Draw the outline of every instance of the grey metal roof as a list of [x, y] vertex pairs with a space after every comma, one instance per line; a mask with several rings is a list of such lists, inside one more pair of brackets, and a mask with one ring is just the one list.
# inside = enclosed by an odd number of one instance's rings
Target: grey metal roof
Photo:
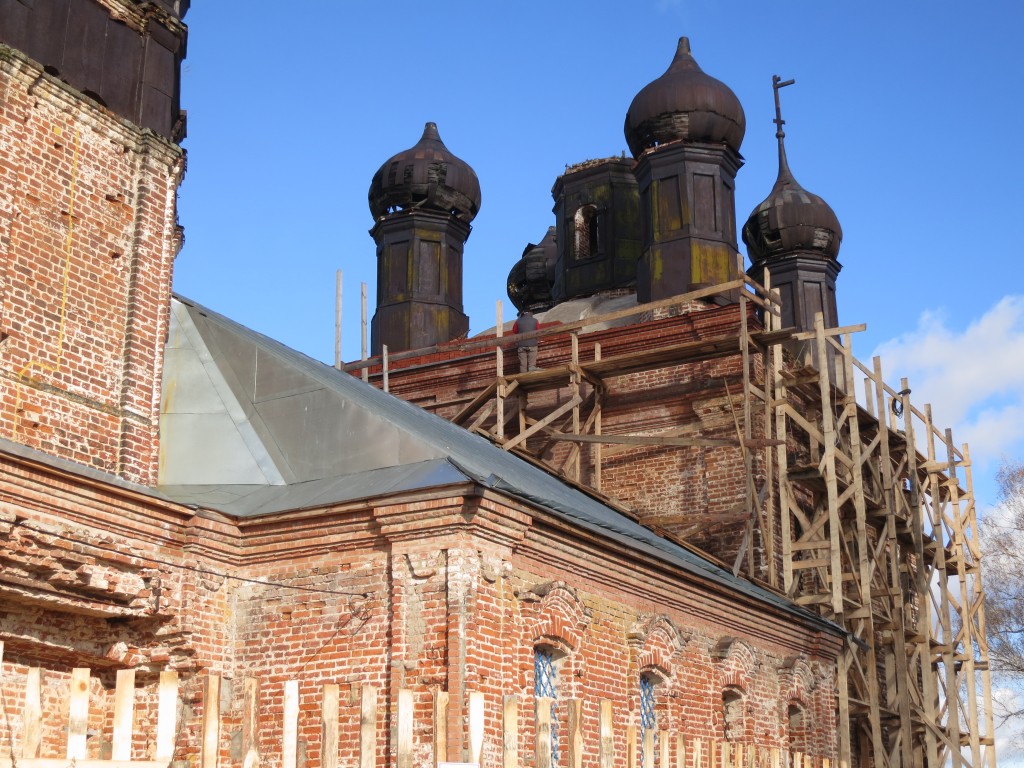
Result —
[[[160, 492], [175, 500], [207, 506], [237, 516], [247, 517], [470, 481], [526, 501], [566, 521], [642, 555], [652, 557], [769, 604], [836, 633], [837, 626], [659, 536], [629, 518], [475, 434], [180, 297], [174, 301], [172, 330], [165, 367]], [[242, 457], [226, 455], [227, 450], [240, 450]]]

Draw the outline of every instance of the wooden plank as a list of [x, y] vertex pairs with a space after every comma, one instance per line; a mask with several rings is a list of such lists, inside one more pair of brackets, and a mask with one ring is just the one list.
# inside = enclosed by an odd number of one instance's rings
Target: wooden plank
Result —
[[[455, 344], [450, 342], [440, 345], [405, 351], [391, 355], [391, 361], [396, 361], [424, 356], [438, 351], [461, 352], [477, 349], [485, 349], [501, 345], [516, 345], [525, 340], [559, 334], [638, 315], [658, 309], [685, 305], [692, 301], [736, 289], [743, 289], [746, 281], [741, 278], [718, 285], [644, 304], [640, 304], [605, 314], [592, 316], [576, 321], [545, 327], [532, 332], [473, 340]], [[343, 371], [361, 370], [380, 363], [379, 357], [367, 358], [364, 349], [363, 359], [343, 365]], [[747, 298], [763, 306], [763, 300], [748, 293]]]
[[564, 414], [577, 406], [582, 402], [582, 398], [577, 395], [552, 412], [525, 431], [501, 444], [502, 448], [507, 451], [526, 441], [530, 437]]
[[604, 699], [599, 702], [599, 768], [614, 768], [615, 762], [613, 719], [613, 706], [612, 701]]
[[242, 714], [242, 743], [241, 748], [243, 768], [257, 768], [260, 762], [259, 751], [259, 729], [258, 725], [259, 709], [259, 683], [257, 679], [249, 677], [242, 680], [243, 691]]
[[654, 768], [655, 760], [655, 730], [652, 728], [646, 728], [643, 737], [643, 768]]
[[165, 670], [160, 673], [158, 695], [158, 718], [155, 757], [157, 761], [169, 761], [173, 758], [177, 729], [178, 687], [178, 675], [176, 671]]
[[[572, 433], [577, 436], [581, 433], [580, 413], [579, 402], [583, 402], [580, 396], [581, 390], [581, 379], [579, 363], [579, 343], [578, 332], [572, 332], [571, 337], [571, 350], [570, 381], [569, 390], [573, 400], [580, 401], [572, 408]], [[578, 482], [581, 480], [579, 451], [575, 449], [572, 464], [572, 478]]]
[[503, 699], [502, 724], [502, 768], [519, 768], [518, 747], [518, 698], [514, 695], [505, 695]]
[[582, 700], [576, 699], [570, 699], [566, 701], [568, 714], [567, 723], [567, 746], [568, 768], [582, 768], [584, 751], [583, 734]]
[[669, 734], [667, 729], [661, 729], [659, 735], [660, 757], [659, 765], [663, 768], [670, 768], [670, 743]]
[[282, 768], [296, 768], [297, 764], [299, 699], [298, 680], [287, 680], [284, 685], [283, 713], [282, 724], [282, 753], [281, 762]]
[[[825, 338], [830, 338], [852, 333], [863, 332], [867, 331], [867, 325], [863, 323], [860, 324], [823, 329]], [[810, 341], [815, 340], [818, 336], [817, 332], [812, 330], [792, 334], [792, 338], [797, 341]]]
[[741, 445], [739, 440], [727, 438], [695, 438], [608, 434], [582, 434], [552, 433], [548, 439], [581, 443], [610, 444], [645, 446], [712, 447]]
[[[74, 768], [168, 768], [169, 761], [145, 760], [119, 761], [100, 759], [77, 759], [74, 763]], [[0, 768], [69, 768], [69, 762], [67, 758], [20, 758], [0, 757]]]
[[551, 717], [551, 709], [554, 699], [547, 697], [535, 697], [535, 768], [552, 768]]
[[478, 409], [494, 395], [497, 389], [497, 379], [490, 384], [459, 411], [451, 420], [454, 424], [459, 424], [467, 417]]
[[692, 760], [692, 768], [702, 768], [703, 764], [702, 745], [703, 747], [702, 738], [694, 738], [691, 744]]
[[89, 710], [89, 692], [90, 670], [86, 668], [74, 668], [72, 672], [70, 683], [67, 751], [66, 758], [76, 760], [87, 758], [87, 734]]
[[376, 754], [377, 750], [376, 737], [378, 690], [375, 686], [363, 685], [360, 691], [361, 695], [360, 704], [360, 753], [359, 764], [360, 768], [374, 768], [376, 763]]
[[41, 668], [28, 668], [24, 696], [23, 727], [24, 729], [21, 754], [22, 758], [38, 758], [40, 754], [42, 723], [41, 694]]
[[638, 768], [638, 750], [637, 729], [635, 724], [631, 723], [626, 728], [627, 751], [626, 758], [627, 768]]
[[397, 714], [397, 735], [396, 758], [396, 768], [412, 768], [413, 762], [413, 730], [414, 700], [412, 690], [403, 688], [398, 691]]
[[213, 674], [208, 674], [205, 680], [203, 700], [201, 748], [200, 768], [218, 768], [220, 719], [219, 715], [220, 693], [220, 676]]
[[448, 760], [448, 718], [449, 692], [435, 689], [433, 693], [433, 723], [434, 729], [433, 746], [434, 764], [435, 768], [441, 763]]
[[135, 683], [135, 669], [123, 669], [117, 671], [116, 680], [113, 722], [113, 731], [111, 756], [113, 760], [122, 761], [127, 761], [131, 759], [132, 738], [134, 715]]
[[[676, 768], [686, 768], [686, 743], [684, 735], [681, 733], [677, 733], [676, 738]], [[668, 761], [665, 761], [664, 766], [668, 768]]]
[[478, 766], [482, 765], [485, 728], [485, 695], [481, 692], [471, 692], [469, 696], [469, 729], [470, 761]]
[[321, 753], [320, 764], [321, 768], [337, 768], [338, 762], [340, 699], [340, 686], [335, 683], [325, 683], [322, 688], [321, 719]]

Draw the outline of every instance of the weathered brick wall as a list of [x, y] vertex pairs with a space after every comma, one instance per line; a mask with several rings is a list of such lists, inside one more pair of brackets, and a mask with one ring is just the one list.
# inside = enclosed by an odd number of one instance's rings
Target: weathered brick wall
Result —
[[172, 263], [180, 243], [174, 196], [185, 166], [182, 149], [119, 118], [51, 76], [18, 53], [0, 45], [0, 251], [4, 255], [0, 275], [0, 436], [145, 484], [155, 485], [157, 468], [159, 385], [168, 319]]
[[[521, 751], [532, 749], [533, 648], [540, 643], [560, 652], [559, 697], [584, 699], [584, 736], [590, 744], [597, 739], [596, 701], [611, 699], [618, 732], [638, 716], [640, 674], [654, 675], [659, 728], [765, 746], [789, 746], [789, 707], [795, 703], [804, 711], [803, 749], [821, 756], [834, 756], [833, 683], [837, 638], [652, 559], [642, 559], [499, 496], [455, 494], [289, 513], [265, 519], [231, 521], [64, 475], [58, 471], [10, 459], [0, 473], [5, 543], [0, 614], [6, 646], [1, 679], [8, 702], [20, 699], [19, 682], [29, 666], [43, 666], [47, 708], [59, 713], [71, 666], [91, 666], [98, 755], [108, 739], [115, 670], [135, 667], [139, 685], [136, 756], [153, 750], [157, 672], [168, 667], [181, 673], [182, 721], [175, 748], [181, 760], [198, 754], [201, 717], [209, 705], [221, 713], [221, 757], [239, 763], [246, 678], [259, 681], [258, 742], [263, 760], [278, 760], [285, 681], [300, 681], [299, 745], [301, 764], [314, 768], [321, 763], [320, 695], [324, 683], [341, 684], [340, 757], [344, 766], [357, 762], [360, 686], [373, 685], [381, 690], [377, 736], [381, 757], [394, 754], [397, 694], [409, 688], [415, 700], [414, 745], [424, 763], [432, 754], [431, 700], [435, 689], [450, 694], [448, 759], [465, 759], [469, 745], [466, 714], [470, 692], [487, 696], [485, 764], [500, 765], [500, 703], [506, 694], [519, 695]], [[728, 689], [740, 697], [741, 724], [726, 734], [724, 696]], [[59, 756], [65, 739], [58, 717], [44, 735], [44, 755]], [[222, 674], [225, 686], [217, 703], [203, 699], [205, 673]], [[19, 739], [18, 710], [10, 710], [16, 726], [6, 738]], [[617, 764], [625, 766], [625, 749], [618, 750]]]

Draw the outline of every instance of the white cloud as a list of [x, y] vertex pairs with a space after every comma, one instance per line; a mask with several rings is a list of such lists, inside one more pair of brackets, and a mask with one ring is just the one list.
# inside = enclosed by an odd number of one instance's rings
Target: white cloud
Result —
[[[1024, 350], [1024, 295], [1007, 295], [977, 318], [950, 317], [946, 312], [924, 312], [916, 329], [881, 344], [874, 352], [882, 358], [885, 379], [891, 385], [906, 376], [911, 390], [911, 401], [921, 412], [930, 403], [937, 428], [951, 427], [958, 447], [967, 441], [975, 467], [988, 464], [987, 478], [992, 487], [984, 489], [983, 497], [995, 498], [993, 469], [1003, 456], [1024, 459]], [[997, 715], [996, 748], [1000, 766], [1024, 768], [1024, 723], [1012, 721], [999, 725], [998, 712], [1019, 711], [1024, 705], [1024, 691], [1018, 681], [997, 680], [993, 690], [994, 709]], [[998, 521], [1005, 509], [993, 508], [980, 511]], [[976, 493], [980, 473], [975, 472]]]
[[950, 329], [946, 312], [924, 312], [915, 330], [881, 344], [874, 353], [882, 357], [887, 380], [894, 381], [907, 376], [912, 390], [911, 400], [917, 408], [931, 402], [936, 425], [952, 425], [957, 443], [969, 442], [973, 458], [995, 459], [1006, 453], [1020, 453], [1024, 443], [1024, 432], [1019, 428], [1024, 421], [1024, 296], [1009, 294], [979, 318], [973, 318], [963, 330]]
[[[1024, 768], [1024, 750], [1022, 746], [1024, 742], [1024, 725], [1017, 723], [1011, 723], [1000, 727], [996, 727], [996, 740], [995, 747], [1000, 766], [1004, 768]], [[992, 693], [993, 702], [996, 713], [1011, 711], [1019, 711], [1024, 703], [1021, 699], [1020, 690], [1010, 687], [994, 687]]]

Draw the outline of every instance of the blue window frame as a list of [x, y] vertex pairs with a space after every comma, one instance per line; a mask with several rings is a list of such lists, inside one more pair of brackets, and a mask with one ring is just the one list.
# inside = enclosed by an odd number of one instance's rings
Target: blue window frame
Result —
[[[553, 651], [549, 648], [538, 646], [534, 650], [535, 684], [534, 697], [548, 697], [557, 702], [557, 659]], [[551, 758], [553, 766], [558, 763], [559, 755], [557, 704], [553, 703], [551, 713]]]
[[644, 752], [646, 740], [646, 734], [649, 729], [653, 731], [657, 740], [657, 722], [655, 708], [655, 691], [656, 681], [650, 676], [645, 674], [640, 676], [640, 733], [639, 764], [644, 766]]

